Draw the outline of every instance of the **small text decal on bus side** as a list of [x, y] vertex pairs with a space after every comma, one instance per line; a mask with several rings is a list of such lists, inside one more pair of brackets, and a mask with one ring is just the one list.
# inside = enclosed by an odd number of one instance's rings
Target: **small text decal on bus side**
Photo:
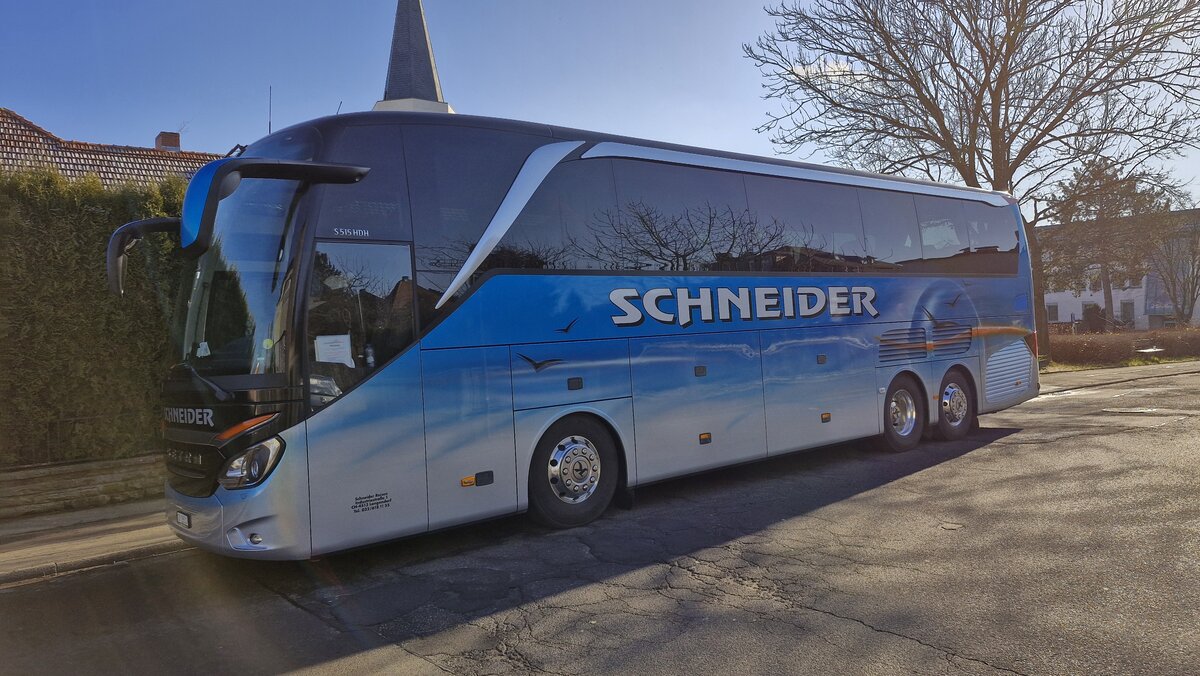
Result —
[[621, 313], [611, 316], [616, 326], [637, 326], [648, 316], [659, 323], [687, 326], [697, 320], [702, 322], [733, 321], [735, 312], [739, 320], [812, 318], [827, 313], [832, 317], [864, 315], [878, 317], [879, 313], [875, 306], [876, 292], [872, 286], [832, 286], [827, 288], [807, 287], [700, 288], [695, 290], [684, 288], [655, 288], [642, 292], [629, 288], [613, 289], [608, 298]]

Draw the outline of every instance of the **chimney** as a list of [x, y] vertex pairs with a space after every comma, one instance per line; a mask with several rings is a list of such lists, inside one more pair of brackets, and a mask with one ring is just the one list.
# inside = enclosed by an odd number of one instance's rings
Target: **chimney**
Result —
[[181, 150], [180, 143], [180, 133], [176, 132], [160, 131], [156, 137], [155, 142], [155, 149], [160, 150], [178, 152]]

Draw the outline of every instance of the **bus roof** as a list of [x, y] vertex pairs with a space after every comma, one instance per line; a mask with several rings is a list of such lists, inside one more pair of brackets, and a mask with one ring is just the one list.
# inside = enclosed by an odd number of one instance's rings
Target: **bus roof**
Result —
[[[791, 169], [788, 174], [802, 173], [825, 174], [830, 182], [861, 183], [886, 188], [889, 182], [895, 190], [951, 196], [996, 204], [1000, 203], [1017, 204], [1016, 200], [1007, 193], [891, 175], [879, 174], [813, 163], [723, 151], [536, 123], [499, 118], [456, 114], [383, 111], [369, 111], [323, 117], [296, 125], [330, 130], [343, 126], [390, 124], [456, 126], [514, 132], [565, 140], [576, 140], [599, 144], [605, 142], [608, 149], [626, 148], [653, 149], [664, 151], [658, 159], [645, 152], [623, 156], [685, 164], [699, 164], [714, 168], [737, 169], [737, 163], [752, 163]], [[695, 162], [696, 156], [726, 161]], [[752, 174], [754, 169], [742, 169]]]

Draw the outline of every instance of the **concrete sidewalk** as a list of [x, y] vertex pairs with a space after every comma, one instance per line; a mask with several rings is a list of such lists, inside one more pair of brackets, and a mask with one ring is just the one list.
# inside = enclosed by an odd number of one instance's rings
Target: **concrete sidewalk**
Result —
[[40, 579], [93, 567], [186, 549], [188, 545], [176, 537], [165, 523], [163, 499], [151, 500], [63, 513], [0, 521], [0, 586]]
[[[160, 499], [58, 514], [0, 521], [0, 586], [44, 578], [102, 565], [182, 550], [190, 547], [175, 536], [166, 524]], [[1200, 376], [1200, 360], [1134, 367], [1052, 373], [1041, 375], [1042, 394], [1162, 377], [1195, 374]]]

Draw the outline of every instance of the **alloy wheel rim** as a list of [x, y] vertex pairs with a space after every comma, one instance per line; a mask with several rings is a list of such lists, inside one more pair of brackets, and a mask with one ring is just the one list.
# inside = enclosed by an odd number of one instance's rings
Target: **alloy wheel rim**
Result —
[[952, 427], [957, 427], [964, 422], [968, 414], [969, 402], [966, 392], [956, 383], [950, 383], [944, 388], [941, 399], [942, 414]]
[[916, 404], [912, 396], [907, 390], [899, 389], [892, 395], [889, 405], [890, 421], [894, 432], [901, 437], [907, 437], [912, 433], [916, 426], [917, 417]]
[[600, 455], [595, 446], [589, 439], [576, 435], [562, 439], [551, 452], [547, 468], [547, 478], [551, 488], [560, 501], [570, 504], [578, 504], [584, 502], [594, 494], [599, 484], [601, 469]]

